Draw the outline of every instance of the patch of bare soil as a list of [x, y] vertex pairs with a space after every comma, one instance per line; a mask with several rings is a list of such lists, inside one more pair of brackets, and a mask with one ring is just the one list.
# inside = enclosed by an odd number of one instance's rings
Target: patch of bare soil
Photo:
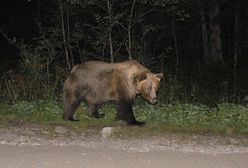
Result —
[[215, 135], [206, 135], [175, 133], [176, 134], [169, 133], [162, 136], [140, 137], [139, 136], [126, 138], [114, 138], [103, 136], [101, 131], [93, 130], [80, 130], [80, 131], [68, 128], [60, 125], [55, 125], [47, 127], [36, 124], [10, 123], [9, 127], [0, 129], [0, 144], [6, 145], [23, 146], [44, 146], [48, 145], [57, 146], [62, 146], [83, 147], [89, 149], [96, 149], [124, 151], [146, 152], [155, 151], [161, 151], [166, 150], [186, 152], [196, 152], [209, 154], [246, 153], [248, 152], [248, 138], [246, 137], [227, 136]]
[[97, 130], [76, 130], [65, 127], [61, 125], [44, 126], [37, 124], [26, 124], [17, 122], [9, 124], [9, 126], [4, 128], [0, 128], [0, 167], [13, 168], [18, 168], [22, 167], [29, 168], [116, 168], [182, 168], [236, 168], [247, 168], [248, 162], [248, 155], [247, 138], [243, 137], [188, 134], [179, 133], [175, 134], [169, 133], [163, 136], [141, 137], [137, 136], [129, 138], [111, 138], [110, 134], [113, 128], [106, 128], [101, 131]]

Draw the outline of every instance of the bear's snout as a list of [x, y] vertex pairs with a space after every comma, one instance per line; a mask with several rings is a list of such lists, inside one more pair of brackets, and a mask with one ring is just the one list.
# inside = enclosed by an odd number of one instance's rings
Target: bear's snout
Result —
[[158, 99], [158, 97], [156, 96], [152, 98], [151, 98], [149, 102], [152, 104], [153, 104], [157, 103]]

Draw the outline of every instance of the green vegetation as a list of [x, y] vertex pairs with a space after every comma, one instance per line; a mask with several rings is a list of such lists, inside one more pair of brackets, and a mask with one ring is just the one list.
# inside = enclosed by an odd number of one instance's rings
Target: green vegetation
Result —
[[77, 122], [71, 122], [62, 120], [62, 114], [63, 110], [61, 102], [49, 101], [42, 101], [28, 102], [24, 101], [22, 102], [18, 102], [12, 105], [4, 103], [0, 103], [0, 123], [3, 128], [5, 123], [17, 122], [36, 123], [47, 125], [59, 124], [74, 129], [100, 129], [105, 126], [119, 126], [121, 135], [123, 133], [131, 135], [154, 134], [161, 134], [169, 132], [176, 132], [180, 131], [189, 132], [225, 133], [230, 134], [236, 133], [248, 135], [248, 107], [235, 104], [225, 103], [219, 105], [218, 108], [211, 108], [207, 106], [199, 104], [200, 105], [188, 104], [176, 104], [174, 105], [170, 104], [162, 106], [160, 105], [153, 106], [148, 104], [138, 105], [134, 105], [134, 110], [137, 117], [140, 120], [146, 121], [147, 124], [143, 127], [129, 127], [123, 122], [119, 121], [115, 121], [115, 109], [113, 105], [109, 104], [103, 106], [101, 110], [107, 115], [102, 119], [97, 119], [89, 118], [86, 114], [86, 107], [83, 103], [76, 113], [76, 117], [81, 121]]
[[[33, 123], [39, 123], [47, 125], [60, 124], [73, 128], [83, 129], [94, 128], [101, 128], [105, 126], [119, 126], [122, 132], [138, 134], [143, 132], [160, 133], [171, 131], [196, 131], [226, 133], [239, 133], [248, 134], [248, 108], [243, 104], [248, 104], [248, 78], [247, 74], [248, 68], [248, 32], [246, 28], [248, 24], [247, 2], [243, 0], [239, 1], [203, 0], [193, 1], [180, 0], [176, 1], [153, 0], [149, 1], [124, 0], [90, 0], [86, 1], [70, 0], [54, 0], [50, 1], [24, 1], [9, 1], [6, 5], [6, 11], [19, 11], [19, 13], [9, 12], [3, 19], [0, 29], [1, 42], [0, 49], [0, 117], [0, 127], [4, 127], [10, 123], [16, 122]], [[85, 104], [78, 110], [75, 116], [81, 120], [77, 122], [63, 121], [61, 116], [63, 112], [61, 98], [63, 83], [74, 65], [90, 60], [100, 60], [108, 62], [117, 62], [129, 59], [137, 60], [153, 72], [163, 72], [165, 76], [161, 82], [160, 93], [160, 105], [152, 106], [141, 101], [137, 100], [134, 110], [139, 120], [144, 120], [147, 124], [143, 127], [126, 127], [124, 122], [115, 121], [115, 107], [110, 104], [103, 106], [102, 110], [107, 116], [103, 119], [98, 120], [87, 117]]]

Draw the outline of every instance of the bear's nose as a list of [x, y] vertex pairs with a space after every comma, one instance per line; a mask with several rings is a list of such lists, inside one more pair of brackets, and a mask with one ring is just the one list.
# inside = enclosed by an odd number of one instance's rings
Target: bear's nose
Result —
[[151, 104], [155, 104], [158, 100], [157, 96], [155, 97], [153, 97], [151, 102], [153, 103]]

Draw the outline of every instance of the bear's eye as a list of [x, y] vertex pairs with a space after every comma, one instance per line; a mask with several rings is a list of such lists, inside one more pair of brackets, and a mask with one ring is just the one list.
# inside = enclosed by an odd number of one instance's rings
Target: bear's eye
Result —
[[146, 90], [148, 94], [149, 93], [150, 93], [152, 89], [152, 85], [149, 85]]
[[159, 86], [155, 87], [156, 92], [158, 92], [159, 88]]

